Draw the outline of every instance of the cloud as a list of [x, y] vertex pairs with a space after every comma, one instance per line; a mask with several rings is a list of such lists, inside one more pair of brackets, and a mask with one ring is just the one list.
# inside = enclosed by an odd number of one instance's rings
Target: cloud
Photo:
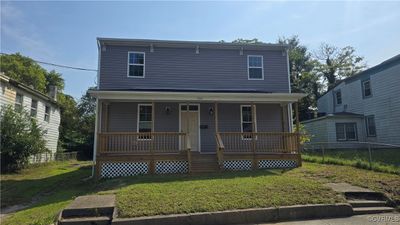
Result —
[[[10, 50], [23, 52], [29, 55], [40, 55], [44, 57], [52, 57], [53, 55], [47, 44], [42, 41], [36, 27], [28, 21], [22, 11], [15, 7], [10, 3], [2, 2], [0, 11], [1, 15], [1, 37], [2, 49], [6, 49]], [[8, 43], [12, 43], [13, 46], [9, 45]]]

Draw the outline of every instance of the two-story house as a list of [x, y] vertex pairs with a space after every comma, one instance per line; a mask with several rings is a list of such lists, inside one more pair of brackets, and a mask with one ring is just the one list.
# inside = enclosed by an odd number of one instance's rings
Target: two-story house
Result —
[[291, 93], [289, 79], [287, 46], [278, 44], [242, 44], [211, 42], [151, 40], [98, 38], [99, 67], [98, 72], [98, 88], [89, 92], [97, 98], [96, 135], [94, 151], [94, 160], [96, 164], [96, 176], [101, 177], [109, 177], [150, 173], [172, 173], [207, 172], [221, 169], [231, 170], [265, 168], [292, 167], [300, 165], [298, 134], [292, 132], [292, 104], [305, 95], [298, 93]]
[[335, 87], [318, 99], [318, 112], [324, 116], [302, 122], [307, 130], [311, 135], [311, 142], [326, 142], [333, 147], [348, 147], [352, 144], [342, 144], [352, 142], [375, 142], [396, 145], [400, 145], [400, 54], [385, 61], [380, 64], [339, 82]]
[[[39, 126], [43, 130], [47, 148], [51, 153], [55, 153], [57, 149], [59, 135], [60, 115], [60, 109], [56, 100], [56, 92], [55, 88], [48, 96], [22, 83], [10, 78], [3, 74], [0, 74], [0, 109], [8, 105], [12, 105], [16, 110], [23, 109], [33, 118], [35, 118]], [[40, 155], [36, 157], [35, 162], [54, 160], [54, 154], [44, 154], [43, 158]]]

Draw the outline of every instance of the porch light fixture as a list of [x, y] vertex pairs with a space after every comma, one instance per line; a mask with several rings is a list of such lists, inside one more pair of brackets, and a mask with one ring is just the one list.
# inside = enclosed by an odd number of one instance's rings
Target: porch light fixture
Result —
[[165, 108], [165, 112], [168, 116], [171, 112], [171, 108], [168, 106], [166, 106]]
[[215, 108], [211, 107], [209, 109], [209, 114], [210, 116], [214, 115], [214, 109]]

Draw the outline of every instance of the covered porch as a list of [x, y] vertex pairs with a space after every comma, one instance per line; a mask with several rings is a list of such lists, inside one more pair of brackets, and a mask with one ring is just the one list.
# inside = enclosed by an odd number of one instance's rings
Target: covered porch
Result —
[[303, 94], [241, 93], [193, 93], [181, 92], [177, 93], [161, 92], [126, 92], [92, 91], [92, 95], [96, 96], [98, 102], [97, 107], [95, 151], [96, 177], [109, 177], [153, 173], [159, 174], [166, 173], [183, 173], [208, 172], [222, 170], [243, 170], [263, 168], [272, 168], [295, 167], [301, 165], [299, 139], [299, 134], [292, 132], [292, 102], [297, 115], [297, 101]]

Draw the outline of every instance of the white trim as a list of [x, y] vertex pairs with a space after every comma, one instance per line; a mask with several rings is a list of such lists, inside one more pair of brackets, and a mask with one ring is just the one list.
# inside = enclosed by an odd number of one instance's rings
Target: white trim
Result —
[[97, 85], [96, 83], [97, 89], [100, 89], [100, 71], [101, 55], [102, 47], [99, 41], [100, 40], [97, 40], [98, 48], [98, 64], [97, 69], [98, 67], [97, 72]]
[[[127, 77], [130, 78], [145, 78], [145, 52], [129, 51], [128, 50], [127, 65]], [[143, 76], [130, 76], [129, 73], [129, 66], [131, 65], [143, 66]], [[132, 63], [132, 64], [129, 61], [130, 57], [129, 59], [131, 53], [134, 53], [143, 54], [143, 64]]]
[[306, 96], [306, 94], [298, 93], [234, 93], [212, 92], [178, 92], [148, 91], [112, 91], [91, 90], [87, 91], [92, 95], [101, 99], [136, 101], [169, 101], [174, 102], [178, 101], [187, 102], [215, 102], [217, 101], [221, 103], [226, 102], [238, 102], [236, 103], [245, 102], [270, 103], [290, 103], [295, 102]]
[[[181, 112], [182, 114], [181, 106], [184, 105], [196, 105], [198, 106], [198, 110], [196, 111], [189, 111], [189, 106], [186, 111], [187, 112], [197, 112], [198, 114], [198, 152], [201, 152], [201, 138], [200, 119], [201, 119], [200, 115], [201, 113], [200, 108], [200, 104], [198, 103], [180, 103], [179, 106], [179, 132], [183, 131], [182, 130], [181, 124], [182, 126], [181, 117]], [[181, 147], [181, 140], [179, 140], [179, 144]]]
[[290, 64], [289, 59], [289, 51], [290, 50], [286, 49], [287, 63], [288, 80], [289, 88], [289, 93], [291, 93], [291, 85], [290, 78], [291, 76], [290, 71], [290, 67], [289, 62]]
[[[140, 115], [140, 107], [143, 106], [151, 106], [152, 108], [152, 118], [151, 122], [152, 122], [151, 128], [151, 132], [154, 132], [154, 120], [153, 122], [154, 114], [154, 109], [153, 104], [149, 103], [140, 103], [142, 104], [137, 104], [137, 133], [139, 133], [139, 129]], [[138, 140], [142, 141], [151, 140], [151, 137], [150, 139], [146, 138], [139, 138], [139, 135], [137, 139]]]
[[98, 129], [98, 125], [99, 121], [102, 122], [99, 120], [99, 116], [101, 118], [102, 115], [101, 114], [101, 106], [99, 106], [99, 101], [100, 100], [96, 99], [96, 106], [95, 123], [95, 131], [94, 136], [93, 153], [92, 171], [92, 177], [94, 177], [95, 171], [96, 158], [97, 150], [97, 141]]
[[[247, 55], [247, 68], [248, 76], [248, 80], [264, 80], [264, 69], [263, 56], [261, 55]], [[262, 72], [262, 78], [250, 78], [250, 68], [261, 68]], [[249, 62], [249, 58], [251, 57], [261, 57], [261, 67], [253, 67], [255, 66], [250, 67]]]
[[[254, 119], [253, 116], [253, 109], [252, 105], [240, 105], [240, 121], [241, 121], [240, 125], [241, 129], [241, 133], [243, 133], [243, 113], [242, 115], [243, 111], [243, 107], [249, 107], [251, 108], [252, 118], [252, 124], [253, 122], [254, 120], [254, 129], [256, 129], [252, 132], [257, 132], [257, 126], [256, 111], [257, 113], [256, 109], [256, 105], [254, 105]], [[244, 138], [242, 135], [242, 140], [252, 140], [252, 138]], [[256, 139], [257, 141], [257, 136]]]

